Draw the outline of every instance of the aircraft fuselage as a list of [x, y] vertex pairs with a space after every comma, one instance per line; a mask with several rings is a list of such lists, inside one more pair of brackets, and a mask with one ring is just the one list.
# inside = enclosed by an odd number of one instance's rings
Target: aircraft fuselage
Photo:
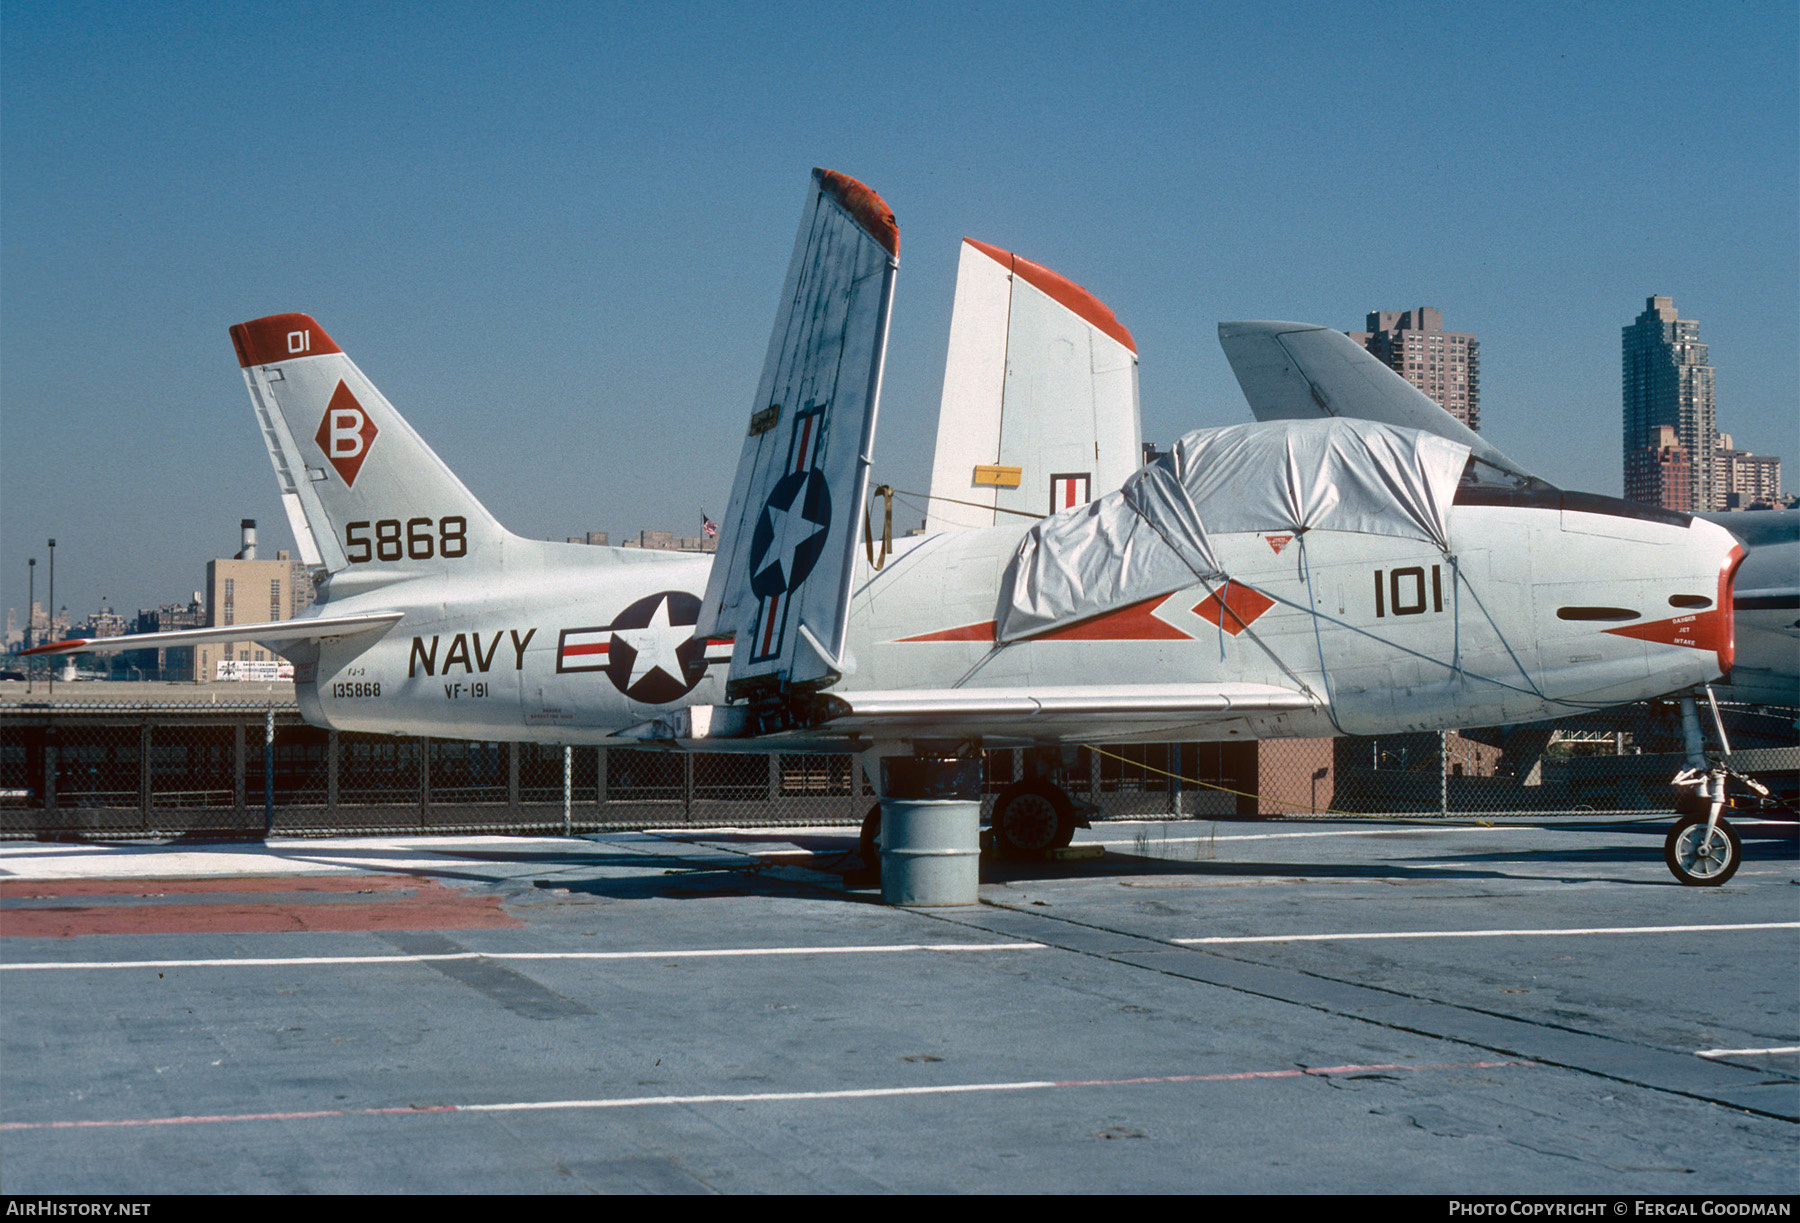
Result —
[[[1316, 708], [1203, 723], [1183, 718], [1059, 729], [1056, 738], [1118, 742], [1375, 734], [1533, 721], [1646, 698], [1717, 678], [1731, 663], [1730, 570], [1739, 554], [1729, 533], [1713, 525], [1588, 497], [1584, 507], [1458, 504], [1449, 515], [1450, 554], [1424, 542], [1339, 531], [1223, 533], [1212, 538], [1230, 582], [1203, 583], [1000, 648], [993, 640], [997, 591], [1027, 524], [957, 531], [906, 541], [881, 571], [858, 573], [848, 640], [858, 668], [832, 690], [1240, 682], [1287, 687], [1317, 697]], [[618, 551], [508, 539], [497, 561], [405, 579], [403, 560], [361, 562], [332, 581], [363, 590], [328, 601], [327, 614], [401, 610], [405, 617], [381, 637], [326, 640], [296, 666], [300, 706], [309, 720], [335, 729], [556, 743], [603, 743], [673, 707], [722, 704], [730, 646], [692, 634], [710, 558], [642, 553], [621, 564]], [[1041, 735], [998, 725], [993, 743], [1041, 741]]]

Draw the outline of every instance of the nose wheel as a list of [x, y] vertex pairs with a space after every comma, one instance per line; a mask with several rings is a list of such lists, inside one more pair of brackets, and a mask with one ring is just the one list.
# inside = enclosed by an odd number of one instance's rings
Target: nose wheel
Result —
[[1707, 814], [1691, 814], [1678, 821], [1666, 838], [1664, 849], [1667, 866], [1679, 881], [1690, 886], [1718, 886], [1730, 879], [1739, 867], [1742, 854], [1740, 838], [1729, 822], [1720, 818], [1710, 828]]

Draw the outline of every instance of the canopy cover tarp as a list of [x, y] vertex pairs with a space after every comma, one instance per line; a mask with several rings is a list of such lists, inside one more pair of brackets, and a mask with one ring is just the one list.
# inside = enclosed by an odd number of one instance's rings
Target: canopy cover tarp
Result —
[[1354, 418], [1260, 422], [1189, 433], [1166, 454], [1131, 476], [1120, 490], [1037, 523], [1023, 538], [1003, 580], [995, 633], [1000, 642], [1019, 640], [1226, 574], [1217, 563], [1209, 536], [1238, 532], [1333, 530], [1414, 538], [1448, 549], [1447, 514], [1470, 452], [1467, 446], [1433, 434]]

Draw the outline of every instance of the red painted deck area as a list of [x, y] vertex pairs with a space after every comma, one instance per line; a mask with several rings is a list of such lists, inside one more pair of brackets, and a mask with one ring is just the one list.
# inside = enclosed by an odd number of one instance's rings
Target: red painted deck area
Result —
[[[353, 875], [54, 881], [0, 880], [0, 937], [56, 938], [108, 934], [336, 932], [516, 928], [522, 924], [501, 910], [499, 896], [472, 896], [430, 880], [405, 876]], [[29, 901], [40, 902], [32, 907], [11, 907]], [[205, 898], [182, 904], [181, 897]]]

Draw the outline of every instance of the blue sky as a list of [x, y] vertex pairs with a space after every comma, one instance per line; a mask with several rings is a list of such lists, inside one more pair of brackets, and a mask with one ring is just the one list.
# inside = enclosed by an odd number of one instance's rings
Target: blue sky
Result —
[[45, 4], [0, 0], [0, 606], [24, 607], [26, 559], [58, 537], [58, 601], [83, 614], [104, 598], [126, 613], [198, 587], [206, 559], [235, 551], [238, 518], [259, 518], [266, 549], [289, 541], [225, 329], [282, 310], [311, 312], [504, 523], [531, 537], [658, 528], [696, 534], [701, 506], [722, 512], [810, 167], [838, 168], [874, 186], [895, 209], [904, 238], [875, 475], [904, 489], [927, 485], [959, 238], [971, 235], [1047, 264], [1098, 293], [1138, 339], [1146, 438], [1249, 418], [1214, 334], [1221, 319], [1283, 318], [1359, 329], [1365, 311], [1431, 305], [1481, 339], [1483, 433], [1526, 465], [1567, 487], [1619, 491], [1619, 335], [1652, 294], [1670, 294], [1712, 347], [1721, 425], [1743, 447], [1783, 456], [1788, 486], [1800, 485], [1800, 117], [1794, 4], [1061, 5]]

